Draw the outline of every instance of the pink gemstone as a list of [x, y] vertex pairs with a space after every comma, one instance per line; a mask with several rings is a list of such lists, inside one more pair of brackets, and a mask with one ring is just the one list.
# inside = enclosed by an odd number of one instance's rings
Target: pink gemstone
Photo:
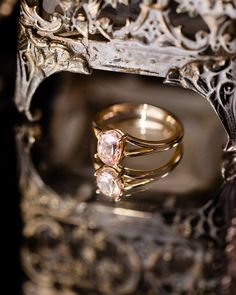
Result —
[[116, 170], [111, 167], [108, 167], [104, 166], [104, 167], [98, 170], [96, 174], [97, 174], [97, 185], [101, 193], [115, 201], [119, 200], [122, 194], [122, 190], [123, 186], [122, 181], [119, 176], [119, 174]]
[[101, 161], [107, 165], [112, 166], [119, 163], [122, 157], [124, 145], [122, 139], [122, 134], [115, 130], [109, 130], [107, 131], [101, 132], [98, 137], [98, 141], [97, 148], [98, 155]]

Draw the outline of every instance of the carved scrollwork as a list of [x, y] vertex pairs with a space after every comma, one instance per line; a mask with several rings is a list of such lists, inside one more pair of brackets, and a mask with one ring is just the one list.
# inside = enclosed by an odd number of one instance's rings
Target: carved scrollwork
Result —
[[[235, 214], [232, 219], [230, 227], [229, 227], [227, 235], [226, 240], [228, 244], [226, 248], [226, 253], [228, 260], [228, 272], [223, 281], [223, 284], [224, 294], [234, 294], [236, 285], [236, 219]], [[231, 291], [226, 291], [229, 290]]]
[[[30, 128], [26, 126], [19, 128], [17, 140], [21, 165], [22, 214], [24, 225], [24, 242], [22, 250], [22, 262], [26, 275], [33, 283], [25, 282], [24, 287], [24, 295], [56, 294], [60, 295], [75, 294], [103, 295], [108, 294], [135, 294], [139, 295], [150, 294], [164, 294], [169, 290], [173, 290], [172, 294], [195, 294], [214, 291], [219, 285], [219, 278], [223, 272], [222, 256], [217, 256], [218, 250], [211, 241], [219, 239], [219, 232], [223, 226], [216, 221], [220, 214], [216, 205], [212, 202], [187, 214], [176, 208], [171, 212], [145, 212], [133, 210], [128, 208], [110, 207], [91, 199], [88, 203], [79, 199], [77, 195], [67, 197], [54, 191], [39, 175], [33, 165], [30, 155], [30, 149], [41, 133], [38, 125], [32, 123]], [[207, 247], [202, 240], [196, 240], [202, 237], [207, 238]]]
[[[95, 188], [92, 183], [88, 183], [86, 188], [90, 193], [85, 196], [76, 189], [75, 195], [71, 194], [60, 194], [52, 188], [42, 179], [31, 158], [31, 149], [33, 145], [39, 138], [41, 130], [38, 124], [33, 127], [27, 126], [20, 127], [17, 134], [17, 143], [21, 167], [20, 188], [24, 196], [21, 203], [22, 210], [25, 221], [37, 216], [48, 216], [62, 220], [66, 220], [76, 213], [81, 203], [84, 209], [89, 207], [85, 206], [85, 202], [94, 200], [94, 192]], [[186, 214], [179, 210], [174, 209], [166, 212], [158, 212], [152, 216], [154, 220], [159, 220], [160, 225], [166, 226], [167, 225], [178, 235], [189, 238], [197, 238], [206, 237], [217, 242], [219, 236], [224, 230], [225, 225], [222, 213], [217, 202], [213, 200], [201, 207]], [[93, 215], [93, 208], [85, 214], [86, 218]]]
[[199, 14], [206, 15], [211, 15], [219, 17], [220, 16], [225, 15], [230, 17], [231, 18], [235, 18], [236, 16], [236, 4], [234, 0], [219, 0], [221, 1], [215, 0], [199, 0], [195, 1], [181, 0], [174, 0], [179, 3], [177, 10], [182, 13], [186, 12], [187, 13], [192, 17], [193, 17]]
[[[25, 269], [29, 276], [34, 281], [40, 285], [52, 287], [55, 283], [68, 287], [76, 286], [84, 289], [100, 291], [103, 294], [130, 294], [136, 289], [140, 276], [140, 261], [133, 247], [125, 242], [114, 236], [109, 236], [104, 232], [98, 229], [90, 229], [85, 223], [70, 229], [66, 229], [66, 226], [61, 225], [53, 220], [39, 218], [33, 220], [27, 224], [24, 230], [24, 235], [28, 239], [29, 245], [23, 249], [22, 255]], [[42, 242], [38, 243], [39, 239]]]
[[[84, 38], [89, 39], [92, 35], [104, 37], [104, 41], [118, 40], [134, 42], [133, 41], [143, 42], [147, 45], [166, 47], [173, 47], [185, 50], [187, 54], [192, 53], [198, 54], [203, 52], [210, 48], [214, 52], [218, 52], [221, 48], [230, 53], [235, 52], [235, 37], [231, 32], [232, 20], [236, 18], [236, 9], [233, 1], [191, 1], [175, 1], [171, 0], [153, 1], [138, 1], [138, 2], [123, 0], [110, 0], [66, 1], [55, 1], [51, 4], [44, 0], [43, 3], [43, 9], [50, 12], [50, 21], [44, 20], [36, 5], [29, 6], [23, 1], [22, 13], [27, 17], [29, 22], [37, 29], [52, 32], [56, 35], [72, 38]], [[175, 26], [172, 21], [173, 15], [172, 11], [176, 5], [176, 13], [182, 13], [187, 12], [190, 18], [184, 20], [189, 23], [191, 27], [191, 17], [200, 17], [202, 26], [195, 33], [193, 38], [184, 32], [184, 23]]]
[[[57, 21], [49, 23], [37, 18], [33, 19], [32, 16], [27, 9], [24, 9], [24, 14], [25, 18], [22, 17], [22, 21], [19, 25], [18, 60], [18, 71], [16, 87], [15, 101], [21, 111], [25, 111], [29, 118], [32, 118], [30, 112], [29, 113], [31, 99], [36, 89], [43, 80], [53, 74], [62, 71], [68, 71], [86, 74], [91, 73], [86, 59], [82, 49], [80, 55], [75, 55], [74, 53], [66, 43], [61, 40], [53, 39], [52, 41], [48, 33], [53, 32], [60, 27], [61, 23]], [[41, 34], [35, 33], [33, 24], [40, 30]], [[44, 28], [48, 35], [41, 35], [44, 33], [43, 28]]]
[[206, 60], [192, 62], [179, 69], [171, 69], [164, 82], [176, 85], [180, 85], [185, 88], [190, 89], [198, 93], [204, 97], [210, 102], [226, 130], [229, 138], [227, 149], [229, 149], [235, 145], [236, 141], [236, 84], [235, 76], [236, 62], [236, 57], [234, 56], [225, 59], [221, 58], [204, 61]]
[[123, 294], [132, 293], [137, 287], [140, 277], [141, 267], [139, 258], [133, 247], [125, 241], [123, 241], [117, 236], [108, 235], [104, 232], [100, 230], [87, 230], [86, 225], [75, 229], [72, 234], [72, 239], [74, 243], [80, 245], [74, 249], [75, 261], [77, 263], [76, 272], [82, 285], [90, 289], [93, 281], [93, 288], [99, 290], [103, 294], [116, 294], [114, 293]]
[[[152, 253], [149, 258], [150, 268], [150, 272], [147, 273], [147, 279], [152, 287], [154, 294], [165, 294], [166, 290], [175, 294], [182, 294], [182, 292], [186, 292], [186, 294], [197, 294], [197, 290], [204, 290], [207, 292], [217, 287], [217, 283], [212, 277], [208, 276], [208, 284], [213, 286], [206, 291], [206, 282], [203, 282], [202, 288], [196, 279], [196, 275], [200, 277], [202, 272], [207, 271], [208, 266], [208, 262], [212, 261], [214, 264], [218, 260], [211, 251], [207, 251], [203, 254], [201, 249], [192, 245], [175, 243], [167, 245], [161, 251], [158, 249]], [[189, 281], [185, 283], [179, 281], [180, 278], [178, 274], [181, 274], [181, 278], [185, 278]], [[206, 256], [210, 260], [207, 262]], [[169, 255], [168, 259], [165, 258]]]
[[[206, 250], [203, 246], [197, 243], [190, 243], [186, 240], [171, 238], [165, 242], [153, 237], [152, 239], [143, 237], [135, 240], [125, 232], [119, 235], [112, 234], [97, 226], [89, 226], [86, 219], [81, 223], [75, 225], [58, 222], [54, 219], [37, 217], [27, 222], [24, 229], [25, 242], [22, 252], [22, 260], [24, 268], [28, 276], [39, 288], [52, 290], [56, 286], [61, 290], [70, 290], [78, 294], [80, 289], [85, 294], [141, 294], [164, 294], [169, 290], [174, 290], [175, 294], [196, 294], [200, 290], [208, 292], [213, 291], [219, 284], [217, 278], [222, 270], [221, 260], [216, 258], [217, 251], [213, 249]], [[218, 270], [210, 265], [218, 264]], [[205, 280], [206, 271], [208, 275]]]
[[[46, 1], [40, 1], [22, 0], [19, 22], [18, 74], [16, 92], [16, 103], [20, 111], [24, 111], [28, 118], [32, 119], [30, 112], [30, 102], [34, 92], [39, 84], [45, 78], [54, 73], [62, 71], [69, 71], [81, 73], [90, 73], [90, 68], [105, 69], [165, 76], [168, 70], [167, 60], [172, 64], [182, 65], [201, 56], [229, 55], [235, 53], [236, 47], [236, 40], [233, 28], [236, 20], [236, 9], [233, 1], [203, 1], [181, 2], [172, 0], [152, 1], [103, 0], [69, 1], [62, 0]], [[162, 65], [157, 67], [157, 63]]]

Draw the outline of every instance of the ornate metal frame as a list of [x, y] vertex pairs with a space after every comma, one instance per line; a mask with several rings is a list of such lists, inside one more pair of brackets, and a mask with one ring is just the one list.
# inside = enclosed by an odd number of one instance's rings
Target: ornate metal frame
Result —
[[18, 128], [17, 141], [21, 171], [21, 188], [23, 196], [21, 204], [22, 214], [24, 218], [24, 243], [22, 249], [22, 265], [29, 279], [24, 285], [24, 294], [57, 294], [55, 286], [59, 286], [61, 294], [78, 294], [77, 289], [82, 290], [83, 294], [139, 294], [165, 294], [168, 290], [174, 294], [192, 294], [213, 292], [220, 287], [220, 279], [225, 271], [222, 256], [219, 252], [225, 225], [222, 215], [222, 207], [220, 203], [213, 200], [199, 208], [182, 211], [170, 207], [152, 212], [118, 207], [111, 207], [98, 202], [91, 202], [92, 193], [86, 200], [82, 194], [75, 197], [62, 196], [45, 184], [35, 170], [30, 153], [31, 147], [37, 139], [38, 125]]
[[[53, 74], [62, 71], [67, 71], [84, 74], [90, 74], [93, 69], [116, 71], [164, 77], [166, 83], [180, 86], [195, 91], [207, 99], [212, 106], [226, 130], [228, 137], [222, 171], [226, 181], [231, 182], [236, 176], [236, 44], [235, 24], [236, 20], [236, 4], [235, 0], [131, 0], [22, 0], [19, 21], [18, 66], [15, 101], [19, 110], [25, 113], [29, 120], [34, 120], [30, 110], [31, 102], [34, 92], [43, 80]], [[212, 217], [215, 211], [214, 206], [210, 203], [200, 210], [195, 216], [183, 221], [185, 231], [193, 223], [201, 232], [205, 225], [204, 218]], [[36, 201], [36, 209], [41, 211], [41, 199], [34, 200], [35, 195], [42, 195], [39, 190], [43, 187], [37, 184], [29, 197], [32, 202]], [[22, 171], [29, 177], [25, 187], [32, 185], [32, 170]], [[81, 217], [89, 219], [91, 207], [88, 211], [84, 210]], [[128, 285], [136, 289], [139, 279], [132, 278], [133, 285]], [[56, 216], [51, 216], [51, 212], [58, 212], [52, 208], [47, 208], [49, 219]], [[83, 231], [89, 234], [90, 230], [86, 228], [82, 230], [77, 229], [83, 239]], [[132, 252], [129, 257], [134, 257], [131, 266], [135, 265], [137, 256]], [[137, 274], [141, 270], [140, 261], [136, 265]], [[58, 233], [64, 234], [64, 230], [58, 229]], [[47, 200], [47, 205], [56, 204]], [[69, 207], [69, 211], [75, 205], [71, 203]], [[122, 253], [128, 249], [119, 248]], [[142, 253], [142, 247], [135, 250]], [[100, 289], [104, 294], [107, 290]], [[35, 233], [26, 233], [30, 236]], [[178, 230], [182, 227], [180, 222]], [[34, 169], [29, 165], [28, 169]], [[213, 233], [214, 239], [217, 233]]]
[[150, 75], [165, 77], [166, 83], [179, 85], [197, 92], [206, 98], [212, 105], [224, 126], [229, 137], [227, 148], [232, 149], [236, 141], [236, 101], [235, 97], [236, 39], [234, 28], [236, 17], [236, 4], [234, 0], [197, 0], [193, 1], [167, 0], [142, 0], [138, 1], [128, 0], [88, 0], [84, 1], [76, 0], [56, 0], [50, 1], [22, 0], [20, 13], [19, 24], [18, 70], [16, 95], [15, 100], [19, 110], [25, 112], [29, 119], [33, 119], [30, 113], [30, 105], [33, 94], [40, 83], [47, 77], [57, 72], [68, 71], [86, 74], [90, 74], [92, 69], [98, 69]]

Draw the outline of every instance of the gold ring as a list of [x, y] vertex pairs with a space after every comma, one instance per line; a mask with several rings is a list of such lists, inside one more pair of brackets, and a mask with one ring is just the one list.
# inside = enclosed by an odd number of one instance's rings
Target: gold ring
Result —
[[180, 161], [182, 157], [183, 153], [183, 147], [181, 143], [176, 147], [171, 159], [167, 163], [160, 167], [155, 169], [149, 170], [140, 170], [124, 167], [120, 165], [113, 167], [102, 164], [102, 162], [98, 158], [94, 158], [94, 166], [96, 171], [95, 173], [97, 185], [98, 188], [97, 193], [101, 193], [107, 197], [114, 201], [119, 201], [124, 195], [131, 194], [133, 189], [140, 187], [162, 178], [166, 177], [177, 165]]
[[[97, 152], [96, 156], [105, 164], [111, 166], [117, 165], [122, 161], [124, 157], [129, 157], [142, 155], [155, 152], [168, 150], [178, 145], [182, 138], [184, 133], [182, 124], [174, 115], [167, 111], [158, 107], [146, 104], [128, 103], [123, 103], [108, 107], [97, 114], [93, 123], [93, 129], [98, 140], [97, 145]], [[125, 120], [129, 120], [131, 119], [138, 119], [138, 123], [140, 131], [139, 138], [129, 133], [113, 127], [114, 125]], [[147, 140], [145, 137], [147, 129], [153, 129], [156, 134], [159, 130], [165, 137], [160, 140]]]

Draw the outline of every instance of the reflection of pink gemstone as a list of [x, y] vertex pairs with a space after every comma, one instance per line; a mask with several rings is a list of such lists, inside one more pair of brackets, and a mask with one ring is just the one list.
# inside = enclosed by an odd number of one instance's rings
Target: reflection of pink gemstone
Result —
[[101, 132], [98, 137], [98, 142], [97, 149], [98, 155], [101, 161], [107, 165], [112, 166], [119, 163], [122, 157], [123, 149], [122, 135], [118, 132], [114, 130], [109, 130], [107, 131]]
[[122, 190], [123, 186], [122, 181], [119, 176], [119, 174], [116, 170], [111, 167], [105, 167], [104, 165], [104, 167], [98, 170], [96, 174], [97, 174], [97, 185], [101, 193], [108, 197], [109, 197], [115, 201], [119, 200], [122, 193]]

